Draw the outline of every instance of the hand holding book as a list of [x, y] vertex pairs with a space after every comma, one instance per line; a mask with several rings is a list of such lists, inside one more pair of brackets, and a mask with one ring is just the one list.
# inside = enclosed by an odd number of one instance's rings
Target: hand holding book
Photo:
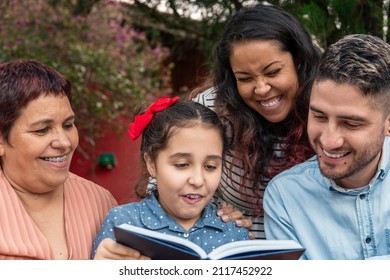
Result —
[[263, 259], [274, 260], [278, 259], [289, 260], [299, 259], [304, 250], [301, 245], [291, 240], [247, 240], [237, 241], [225, 244], [218, 247], [208, 254], [199, 246], [192, 242], [186, 239], [126, 224], [123, 224], [114, 228], [116, 240], [117, 242], [138, 250], [141, 254], [157, 260], [175, 260], [208, 259], [240, 259], [244, 260], [257, 259]]

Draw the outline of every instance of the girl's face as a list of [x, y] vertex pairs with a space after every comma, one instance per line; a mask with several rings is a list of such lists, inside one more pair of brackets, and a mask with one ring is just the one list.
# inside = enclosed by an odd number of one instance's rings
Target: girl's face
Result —
[[145, 153], [145, 159], [149, 173], [156, 178], [158, 191], [159, 195], [158, 199], [165, 212], [174, 219], [187, 230], [191, 228], [200, 217], [204, 208], [210, 201], [219, 184], [222, 170], [222, 160], [223, 144], [219, 131], [201, 124], [196, 125], [188, 128], [175, 128], [168, 142], [167, 147], [159, 152], [155, 162]]
[[236, 79], [238, 92], [245, 103], [251, 108], [270, 122], [275, 123], [283, 121], [293, 108], [299, 85], [297, 72], [291, 54], [282, 50], [279, 42], [271, 40], [252, 40], [248, 41], [241, 41], [233, 45], [231, 50], [230, 61], [231, 67]]
[[11, 129], [9, 137], [9, 144], [0, 136], [0, 155], [2, 160], [3, 172], [13, 187], [21, 191], [25, 191], [33, 193], [44, 193], [55, 189], [63, 184], [67, 178], [72, 157], [75, 150], [78, 144], [78, 133], [74, 123], [75, 116], [67, 97], [65, 96], [42, 95], [42, 96], [30, 102], [23, 110]]

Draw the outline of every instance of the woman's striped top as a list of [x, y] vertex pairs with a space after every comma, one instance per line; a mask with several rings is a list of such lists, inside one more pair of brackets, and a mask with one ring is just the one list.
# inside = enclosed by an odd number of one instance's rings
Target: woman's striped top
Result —
[[[253, 193], [253, 183], [248, 179], [246, 182], [245, 196], [240, 193], [240, 184], [241, 178], [245, 175], [243, 170], [237, 160], [235, 160], [233, 165], [233, 159], [235, 155], [234, 151], [228, 151], [225, 155], [225, 164], [220, 185], [215, 195], [214, 200], [216, 204], [226, 203], [241, 211], [246, 217], [251, 219], [253, 223], [250, 231], [254, 233], [257, 239], [265, 239], [263, 216], [255, 216], [253, 210], [256, 206], [250, 200], [255, 197]], [[216, 97], [214, 89], [210, 88], [197, 95], [193, 100], [206, 106], [214, 110], [215, 108], [214, 102]], [[265, 188], [269, 181], [269, 178], [265, 178], [257, 187], [260, 191], [260, 201], [257, 203], [261, 204]], [[280, 149], [281, 141], [275, 144], [274, 149], [275, 155], [279, 158], [283, 157]]]

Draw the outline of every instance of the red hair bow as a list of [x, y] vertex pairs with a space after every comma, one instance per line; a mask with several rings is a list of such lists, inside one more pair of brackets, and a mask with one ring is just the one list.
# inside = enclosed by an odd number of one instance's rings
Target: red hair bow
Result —
[[161, 111], [169, 107], [173, 104], [180, 100], [177, 96], [172, 98], [166, 97], [165, 97], [158, 99], [148, 107], [144, 113], [136, 116], [134, 122], [129, 125], [129, 128], [128, 133], [130, 136], [132, 140], [136, 140], [141, 134], [148, 125], [152, 119], [154, 115], [154, 113]]

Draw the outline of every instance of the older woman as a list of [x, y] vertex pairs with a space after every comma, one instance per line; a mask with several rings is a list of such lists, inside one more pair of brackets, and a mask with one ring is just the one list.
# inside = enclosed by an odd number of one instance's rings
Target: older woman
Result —
[[71, 86], [68, 80], [55, 70], [36, 61], [18, 60], [0, 65], [0, 236], [0, 259], [89, 259], [94, 238], [108, 210], [117, 205], [112, 195], [105, 189], [89, 181], [69, 172], [71, 160], [78, 143], [78, 132], [75, 126], [75, 115], [71, 106]]

